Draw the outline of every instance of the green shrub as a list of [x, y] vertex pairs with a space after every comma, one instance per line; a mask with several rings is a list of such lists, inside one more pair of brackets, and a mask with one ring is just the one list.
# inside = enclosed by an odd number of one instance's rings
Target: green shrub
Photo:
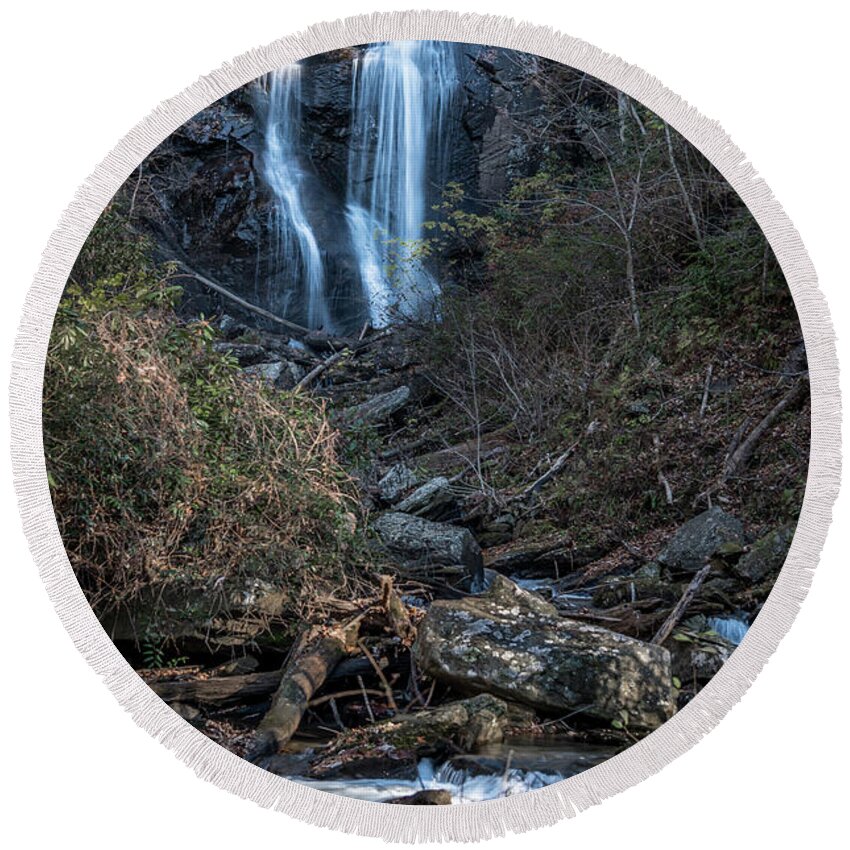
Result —
[[76, 574], [99, 615], [134, 610], [134, 604], [153, 587], [190, 588], [239, 577], [264, 579], [286, 592], [286, 609], [294, 619], [307, 611], [316, 597], [346, 583], [348, 566], [355, 561], [357, 502], [351, 482], [337, 461], [336, 438], [321, 403], [299, 394], [280, 393], [245, 377], [234, 361], [213, 351], [214, 332], [206, 321], [182, 322], [173, 309], [180, 292], [146, 259], [131, 239], [122, 247], [109, 240], [111, 269], [131, 266], [136, 272], [114, 271], [111, 276], [69, 283], [57, 313], [48, 353], [43, 402], [43, 424], [48, 475], [60, 530]]

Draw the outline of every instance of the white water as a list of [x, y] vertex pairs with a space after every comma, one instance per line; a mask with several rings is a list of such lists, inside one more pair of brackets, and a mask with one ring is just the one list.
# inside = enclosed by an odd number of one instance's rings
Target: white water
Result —
[[445, 159], [447, 152], [447, 119], [457, 88], [457, 71], [453, 44], [433, 41], [400, 41], [371, 45], [355, 62], [351, 102], [352, 130], [349, 160], [347, 215], [361, 280], [368, 298], [373, 326], [387, 325], [393, 307], [406, 315], [416, 315], [435, 299], [438, 284], [425, 267], [422, 255], [423, 225], [430, 215], [431, 181], [441, 184], [445, 178]]
[[[473, 771], [448, 761], [438, 764], [431, 759], [422, 759], [417, 766], [417, 775], [415, 779], [349, 778], [315, 780], [294, 776], [287, 777], [324, 791], [370, 801], [385, 801], [410, 795], [422, 790], [447, 790], [452, 794], [452, 803], [468, 803], [495, 799], [541, 788], [581, 772], [605, 760], [615, 753], [613, 749], [599, 746], [569, 744], [548, 739], [510, 744], [495, 744], [484, 747], [479, 756], [466, 757], [478, 766]], [[514, 766], [505, 771], [506, 757]]]
[[740, 644], [749, 629], [747, 623], [740, 619], [733, 617], [712, 617], [707, 620], [709, 628], [723, 638], [736, 646]]
[[290, 314], [294, 306], [303, 303], [306, 323], [309, 328], [329, 327], [329, 321], [324, 287], [325, 277], [321, 251], [304, 209], [303, 198], [305, 172], [300, 159], [301, 110], [300, 105], [301, 67], [296, 63], [271, 72], [268, 76], [268, 109], [263, 160], [264, 175], [275, 196], [274, 239], [272, 253], [272, 273], [270, 281], [274, 302], [280, 304], [284, 314]]

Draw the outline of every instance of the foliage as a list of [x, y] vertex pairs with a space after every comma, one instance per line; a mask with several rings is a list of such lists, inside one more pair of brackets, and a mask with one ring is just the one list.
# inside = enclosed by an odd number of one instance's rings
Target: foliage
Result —
[[100, 616], [119, 608], [132, 614], [136, 600], [156, 588], [159, 599], [201, 586], [237, 587], [242, 579], [262, 579], [286, 591], [286, 609], [293, 618], [310, 606], [316, 596], [346, 582], [348, 565], [356, 559], [354, 531], [357, 507], [351, 483], [337, 462], [335, 433], [327, 422], [322, 404], [303, 395], [279, 393], [242, 375], [234, 361], [213, 351], [214, 331], [206, 321], [181, 322], [172, 308], [180, 293], [148, 259], [138, 242], [94, 231], [110, 249], [80, 267], [112, 270], [109, 276], [70, 282], [58, 310], [48, 353], [43, 408], [45, 450], [52, 495], [63, 540], [80, 581]]

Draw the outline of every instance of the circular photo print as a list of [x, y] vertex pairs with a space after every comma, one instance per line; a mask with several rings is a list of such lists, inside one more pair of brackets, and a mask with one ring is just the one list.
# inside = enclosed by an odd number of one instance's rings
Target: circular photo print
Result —
[[584, 72], [534, 55], [486, 45], [440, 41], [389, 41], [335, 50], [277, 69], [218, 100], [175, 131], [140, 163], [103, 212], [76, 260], [53, 323], [43, 393], [44, 448], [55, 515], [76, 578], [111, 641], [155, 694], [216, 744], [274, 774], [338, 795], [395, 804], [458, 805], [518, 795], [578, 774], [625, 750], [673, 717], [720, 671], [759, 615], [786, 557], [803, 499], [810, 448], [809, 381], [801, 328], [786, 281], [764, 235], [735, 191], [699, 151], [643, 104]]

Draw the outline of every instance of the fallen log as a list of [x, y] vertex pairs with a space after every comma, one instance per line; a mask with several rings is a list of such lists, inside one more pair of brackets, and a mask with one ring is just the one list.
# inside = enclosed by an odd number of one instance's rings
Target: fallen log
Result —
[[249, 674], [183, 681], [170, 681], [153, 683], [149, 686], [165, 703], [194, 703], [209, 706], [222, 707], [262, 699], [274, 692], [280, 683], [281, 670]]
[[[255, 673], [193, 680], [156, 682], [148, 685], [165, 703], [190, 703], [212, 708], [222, 708], [247, 702], [259, 701], [272, 695], [279, 687], [283, 674], [283, 669]], [[329, 682], [360, 675], [367, 675], [374, 671], [368, 659], [356, 657], [342, 660], [324, 681]]]
[[324, 683], [333, 669], [355, 648], [359, 629], [360, 617], [348, 624], [331, 629], [320, 627], [315, 627], [305, 632], [284, 668], [279, 686], [272, 699], [271, 707], [260, 723], [251, 751], [246, 757], [251, 760], [281, 751], [297, 729], [315, 693]]
[[782, 413], [800, 403], [805, 397], [808, 387], [808, 381], [804, 378], [800, 378], [795, 384], [765, 416], [750, 433], [730, 455], [725, 464], [721, 480], [724, 483], [735, 476], [747, 466], [760, 440]]

